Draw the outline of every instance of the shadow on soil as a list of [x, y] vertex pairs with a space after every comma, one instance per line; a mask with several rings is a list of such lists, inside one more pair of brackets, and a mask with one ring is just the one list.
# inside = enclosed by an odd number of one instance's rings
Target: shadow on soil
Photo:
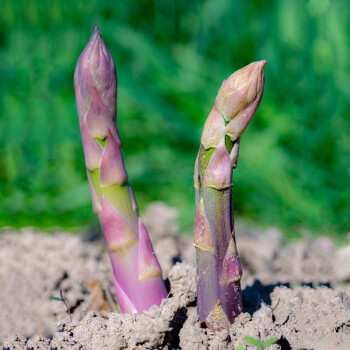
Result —
[[271, 305], [271, 300], [270, 295], [276, 287], [282, 287], [280, 286], [290, 287], [289, 283], [279, 283], [266, 285], [262, 285], [259, 280], [255, 280], [252, 286], [247, 287], [243, 290], [242, 294], [243, 300], [243, 306], [244, 312], [248, 312], [251, 316], [260, 308], [262, 303], [273, 306], [275, 305]]
[[[279, 282], [274, 284], [263, 285], [259, 280], [255, 280], [252, 286], [248, 286], [242, 291], [243, 303], [243, 311], [249, 313], [252, 317], [255, 312], [260, 309], [262, 302], [272, 307], [271, 308], [275, 307], [275, 305], [271, 305], [271, 300], [270, 295], [276, 287], [283, 287], [294, 288], [288, 283], [283, 283]], [[322, 283], [315, 285], [309, 282], [304, 282], [300, 283], [300, 287], [301, 286], [313, 288], [325, 286], [325, 287], [332, 288], [330, 282]]]

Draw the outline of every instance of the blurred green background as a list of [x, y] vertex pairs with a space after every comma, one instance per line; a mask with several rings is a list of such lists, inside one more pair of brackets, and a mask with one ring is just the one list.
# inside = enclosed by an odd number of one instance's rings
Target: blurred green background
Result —
[[123, 141], [127, 171], [142, 210], [149, 201], [163, 200], [180, 210], [179, 221], [184, 231], [191, 233], [194, 215], [193, 168], [202, 128], [222, 81], [234, 71], [256, 60], [267, 59], [265, 94], [259, 110], [242, 139], [239, 166], [234, 172], [234, 202], [236, 216], [257, 224], [278, 226], [287, 232], [297, 232], [301, 229], [341, 236], [349, 231], [350, 205], [350, 84], [349, 1], [310, 0], [258, 1], [206, 0], [83, 1], [24, 1], [2, 0], [0, 6], [0, 226], [25, 226], [79, 228], [98, 224], [91, 208], [90, 196], [85, 172], [73, 86], [73, 72], [78, 58], [91, 34], [93, 25], [97, 25], [116, 62], [118, 73], [118, 124]]

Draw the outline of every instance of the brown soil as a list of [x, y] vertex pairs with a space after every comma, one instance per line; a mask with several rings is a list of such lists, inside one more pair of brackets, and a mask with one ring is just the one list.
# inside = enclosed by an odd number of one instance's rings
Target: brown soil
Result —
[[[245, 313], [239, 316], [229, 330], [215, 334], [199, 325], [196, 313], [195, 254], [190, 237], [180, 237], [178, 227], [173, 223], [177, 213], [159, 202], [149, 207], [143, 218], [150, 232], [154, 247], [170, 286], [170, 294], [160, 307], [153, 307], [142, 315], [124, 315], [116, 312], [116, 302], [112, 285], [113, 278], [103, 242], [98, 234], [83, 238], [61, 233], [49, 236], [27, 229], [17, 234], [6, 232], [0, 235], [0, 349], [209, 349], [236, 349], [240, 344], [244, 344], [244, 349], [255, 349], [242, 338], [247, 335], [263, 341], [275, 336], [279, 341], [267, 349], [350, 349], [350, 304], [349, 295], [350, 273], [350, 247], [339, 249], [326, 237], [301, 241], [285, 246], [279, 232], [274, 229], [263, 232], [250, 232], [238, 226], [238, 245], [244, 273], [242, 282]], [[60, 288], [74, 317], [71, 323], [63, 302], [49, 300], [49, 296], [58, 296]], [[279, 302], [278, 306], [273, 312], [269, 305], [275, 306]]]

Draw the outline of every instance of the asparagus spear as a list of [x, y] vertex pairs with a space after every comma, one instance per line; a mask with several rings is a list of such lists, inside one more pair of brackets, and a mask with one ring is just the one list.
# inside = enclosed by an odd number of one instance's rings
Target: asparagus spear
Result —
[[232, 201], [232, 169], [236, 168], [239, 152], [240, 138], [250, 122], [260, 103], [263, 94], [264, 82], [264, 69], [266, 61], [252, 63], [234, 73], [224, 82], [219, 90], [214, 106], [205, 124], [201, 139], [201, 143], [195, 166], [194, 183], [196, 194], [196, 211], [194, 237], [194, 245], [196, 249], [197, 275], [197, 311], [201, 322], [205, 322], [212, 330], [217, 331], [227, 328], [242, 311], [242, 300], [240, 283], [242, 271], [236, 246]]
[[141, 313], [152, 305], [161, 303], [162, 298], [166, 298], [167, 292], [162, 278], [161, 269], [153, 250], [149, 235], [138, 214], [138, 208], [126, 172], [121, 152], [122, 144], [116, 126], [116, 112], [117, 82], [114, 62], [111, 55], [100, 34], [98, 28], [94, 27], [93, 33], [87, 45], [78, 60], [74, 76], [74, 85], [88, 180], [91, 192], [94, 213], [98, 215], [115, 276], [114, 284], [117, 297], [122, 313]]

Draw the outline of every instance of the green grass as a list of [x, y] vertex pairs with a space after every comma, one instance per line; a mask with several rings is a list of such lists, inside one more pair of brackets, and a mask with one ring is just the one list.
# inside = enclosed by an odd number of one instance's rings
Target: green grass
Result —
[[151, 200], [164, 200], [179, 209], [181, 226], [187, 231], [192, 231], [194, 211], [193, 168], [202, 128], [222, 81], [234, 71], [254, 60], [266, 59], [266, 89], [259, 111], [242, 139], [238, 168], [234, 172], [234, 202], [236, 214], [263, 225], [274, 225], [292, 233], [304, 227], [312, 232], [342, 235], [349, 230], [350, 204], [350, 116], [349, 89], [350, 81], [349, 4], [346, 0], [244, 1], [215, 0], [199, 1], [159, 1], [115, 2], [104, 0], [66, 2], [58, 1], [22, 1], [2, 0], [0, 15], [0, 132], [0, 225], [19, 227], [23, 225], [77, 227], [95, 225], [85, 171], [73, 87], [73, 73], [76, 62], [91, 33], [93, 25], [99, 25], [102, 34], [116, 62], [118, 73], [118, 125], [123, 141], [127, 169], [141, 209]]
[[257, 348], [261, 349], [265, 349], [269, 347], [271, 345], [277, 342], [278, 339], [276, 337], [272, 337], [267, 340], [264, 342], [259, 341], [259, 340], [249, 336], [244, 336], [244, 340], [251, 345]]

